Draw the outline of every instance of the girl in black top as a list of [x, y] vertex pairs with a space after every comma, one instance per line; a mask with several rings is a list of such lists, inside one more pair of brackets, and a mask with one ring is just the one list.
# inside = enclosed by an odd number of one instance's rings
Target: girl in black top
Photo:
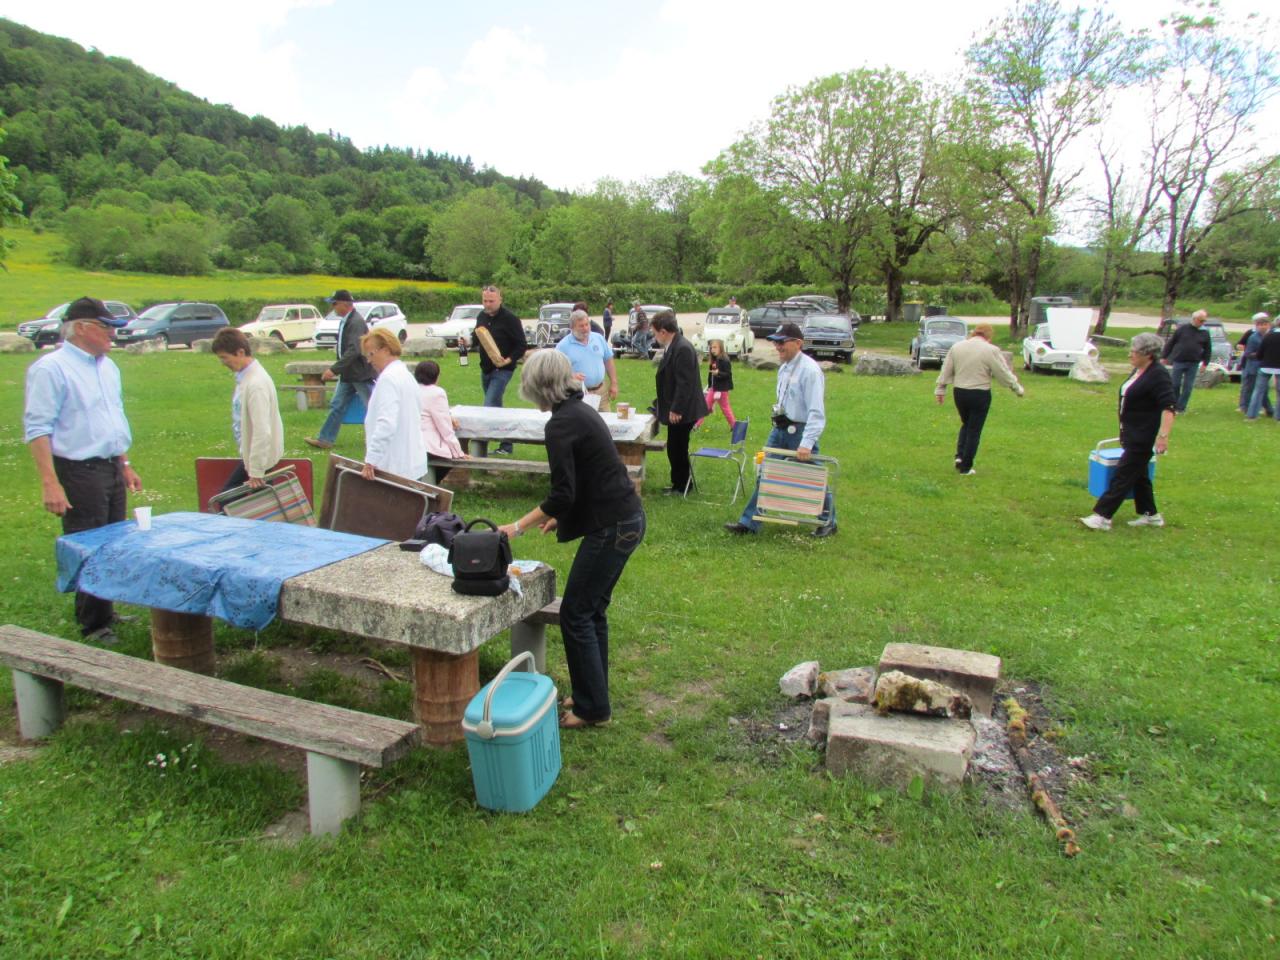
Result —
[[[721, 408], [731, 430], [736, 422], [730, 402], [729, 394], [733, 387], [731, 358], [724, 352], [724, 345], [721, 340], [715, 339], [708, 342], [709, 362], [710, 362], [705, 400], [709, 416], [717, 405]], [[698, 425], [703, 421], [699, 420]]]

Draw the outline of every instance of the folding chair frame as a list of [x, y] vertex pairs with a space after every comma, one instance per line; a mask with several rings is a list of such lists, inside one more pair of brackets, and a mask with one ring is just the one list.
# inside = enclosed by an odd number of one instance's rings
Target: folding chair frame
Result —
[[[730, 461], [737, 465], [737, 475], [733, 495], [728, 504], [734, 503], [745, 487], [745, 470], [748, 457], [746, 446], [746, 439], [750, 424], [750, 418], [743, 418], [736, 422], [731, 435], [731, 442], [727, 448], [709, 447], [702, 447], [691, 453], [691, 470], [683, 495], [687, 499], [690, 490], [696, 487], [692, 466], [693, 458], [701, 458], [716, 461]], [[739, 439], [734, 443], [732, 436], [740, 433]]]
[[[807, 461], [801, 461], [796, 451], [779, 448], [766, 447], [763, 451], [764, 456], [757, 465], [757, 511], [753, 518], [758, 521], [796, 526], [807, 524], [818, 526], [827, 521], [820, 520], [826, 496], [832, 481], [831, 472], [840, 469], [836, 458], [820, 455], [813, 456]], [[771, 467], [783, 467], [776, 481], [783, 495], [803, 505], [812, 505], [809, 509], [789, 511], [781, 508], [761, 506], [761, 502], [772, 497], [762, 489]]]

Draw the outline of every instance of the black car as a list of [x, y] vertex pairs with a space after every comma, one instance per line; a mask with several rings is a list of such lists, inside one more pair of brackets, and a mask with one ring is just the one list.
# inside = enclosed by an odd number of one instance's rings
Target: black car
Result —
[[[62, 340], [61, 329], [64, 315], [71, 303], [67, 302], [52, 309], [44, 318], [19, 324], [17, 330], [18, 334], [31, 339], [37, 348], [59, 344]], [[112, 316], [131, 320], [137, 317], [132, 307], [121, 301], [108, 300], [104, 302]]]
[[809, 303], [777, 301], [768, 303], [748, 311], [748, 324], [755, 337], [766, 337], [775, 332], [780, 324], [784, 322], [800, 323], [806, 317], [820, 310], [814, 305]]
[[815, 306], [818, 312], [830, 314], [839, 314], [838, 302], [830, 296], [814, 294], [806, 294], [789, 297], [786, 302], [797, 303], [809, 303]]
[[845, 363], [852, 363], [855, 346], [855, 331], [850, 317], [842, 314], [813, 314], [800, 321], [804, 337], [803, 351], [811, 356], [818, 357], [830, 356]]
[[154, 305], [146, 309], [126, 326], [115, 331], [115, 342], [122, 346], [130, 343], [151, 340], [158, 341], [161, 345], [180, 344], [192, 345], [196, 340], [212, 338], [220, 329], [229, 325], [223, 309], [214, 304], [199, 302], [171, 302]]

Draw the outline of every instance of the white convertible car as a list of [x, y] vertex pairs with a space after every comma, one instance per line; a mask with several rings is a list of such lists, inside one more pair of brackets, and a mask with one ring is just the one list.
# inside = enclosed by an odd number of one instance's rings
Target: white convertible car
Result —
[[1098, 349], [1087, 337], [1094, 313], [1088, 308], [1051, 308], [1047, 310], [1048, 321], [1037, 325], [1024, 340], [1022, 346], [1024, 369], [1031, 371], [1044, 370], [1069, 371], [1081, 358], [1097, 359]]

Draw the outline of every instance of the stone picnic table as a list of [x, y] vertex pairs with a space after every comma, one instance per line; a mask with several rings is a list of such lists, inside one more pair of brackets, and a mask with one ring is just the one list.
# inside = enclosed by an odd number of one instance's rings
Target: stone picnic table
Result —
[[[545, 428], [551, 413], [527, 408], [492, 407], [456, 405], [451, 408], [451, 415], [458, 421], [457, 436], [471, 456], [486, 457], [489, 443], [503, 442], [545, 445]], [[642, 490], [645, 455], [653, 446], [650, 442], [657, 430], [656, 416], [633, 409], [625, 420], [616, 412], [600, 414], [614, 441], [620, 457], [625, 464], [640, 468], [635, 483], [637, 494]]]
[[326, 407], [326, 384], [322, 377], [323, 373], [331, 367], [331, 363], [326, 361], [291, 361], [284, 366], [286, 374], [299, 376], [301, 384], [282, 384], [281, 389], [295, 391], [298, 408], [301, 412], [310, 409], [320, 409]]
[[[59, 588], [79, 588], [106, 599], [150, 606], [154, 658], [158, 662], [206, 673], [214, 669], [212, 616], [258, 630], [275, 615], [288, 622], [310, 625], [407, 646], [411, 649], [415, 715], [427, 744], [445, 745], [462, 739], [461, 721], [466, 705], [479, 689], [478, 650], [487, 641], [510, 627], [520, 632], [520, 646], [542, 641], [545, 628], [534, 616], [555, 598], [555, 569], [545, 565], [520, 577], [521, 595], [510, 590], [496, 597], [463, 596], [452, 591], [450, 579], [423, 566], [417, 553], [400, 550], [398, 544], [317, 528], [204, 514], [176, 513], [155, 516], [152, 531], [139, 531], [132, 520], [58, 539]], [[308, 559], [276, 561], [273, 553], [282, 543]], [[281, 577], [274, 596], [263, 583], [273, 567], [290, 575]], [[330, 563], [332, 544], [349, 545], [349, 555]]]

